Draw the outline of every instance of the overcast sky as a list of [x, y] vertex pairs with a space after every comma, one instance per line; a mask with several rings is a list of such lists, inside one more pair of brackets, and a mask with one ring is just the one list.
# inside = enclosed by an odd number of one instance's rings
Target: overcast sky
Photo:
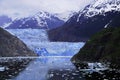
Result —
[[17, 15], [22, 16], [26, 16], [34, 14], [42, 10], [52, 13], [63, 13], [69, 11], [77, 11], [81, 9], [91, 1], [93, 0], [0, 0], [0, 14], [3, 14], [11, 16], [15, 15], [13, 16], [19, 16]]

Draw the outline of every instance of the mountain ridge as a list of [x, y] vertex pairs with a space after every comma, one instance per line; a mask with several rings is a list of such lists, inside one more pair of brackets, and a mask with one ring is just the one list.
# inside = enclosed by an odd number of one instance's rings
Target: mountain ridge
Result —
[[[53, 41], [67, 41], [74, 42], [87, 41], [91, 36], [105, 28], [109, 26], [115, 26], [113, 25], [112, 24], [116, 24], [120, 25], [120, 20], [119, 22], [120, 14], [119, 7], [117, 10], [116, 8], [112, 9], [112, 7], [110, 7], [110, 10], [108, 11], [105, 10], [107, 8], [104, 8], [105, 11], [106, 12], [102, 12], [100, 13], [101, 12], [96, 13], [96, 7], [98, 6], [93, 7], [92, 6], [96, 5], [94, 4], [99, 2], [97, 2], [97, 1], [93, 3], [90, 3], [92, 4], [86, 6], [83, 10], [78, 13], [74, 15], [62, 26], [48, 31], [49, 37], [50, 40]], [[104, 2], [106, 3], [99, 3], [100, 4], [110, 5], [111, 6], [113, 4], [109, 2], [109, 3]], [[93, 11], [88, 11], [91, 10], [91, 6], [93, 8], [94, 8]], [[103, 8], [104, 6], [102, 6], [99, 8]], [[116, 3], [112, 3], [114, 4], [116, 4]], [[96, 14], [93, 13], [95, 12]], [[111, 22], [111, 25], [108, 24], [110, 24]], [[113, 2], [115, 1], [111, 1]], [[89, 12], [89, 16], [88, 14]], [[120, 4], [119, 5], [120, 7]], [[99, 9], [98, 10], [99, 12]], [[115, 22], [116, 21], [118, 22]]]
[[9, 26], [6, 26], [6, 29], [22, 29], [26, 28], [39, 29], [50, 29], [58, 27], [64, 23], [64, 21], [59, 19], [58, 17], [54, 15], [47, 12], [41, 11], [39, 12], [34, 15], [27, 17], [16, 19], [12, 22], [11, 22]]

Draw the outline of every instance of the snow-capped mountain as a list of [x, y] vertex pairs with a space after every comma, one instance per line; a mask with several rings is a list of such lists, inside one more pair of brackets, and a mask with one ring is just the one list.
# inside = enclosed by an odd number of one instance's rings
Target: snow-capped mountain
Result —
[[12, 19], [5, 15], [1, 15], [0, 18], [0, 27], [3, 27], [9, 23], [12, 22]]
[[[82, 15], [84, 12], [85, 15], [84, 16], [88, 17], [92, 17], [96, 15], [105, 15], [106, 12], [113, 11], [120, 11], [120, 0], [94, 0], [96, 1], [85, 7], [85, 8], [82, 12]], [[79, 18], [81, 14], [81, 13], [80, 13]]]
[[[116, 27], [120, 26], [120, 0], [94, 0], [96, 1], [86, 6], [83, 10], [78, 12], [78, 13], [74, 15], [62, 26], [58, 28], [51, 30], [48, 32], [50, 40], [53, 41], [85, 41], [89, 39], [90, 37], [104, 28], [111, 27]], [[59, 35], [59, 39], [58, 37]]]
[[51, 29], [61, 26], [64, 22], [65, 21], [61, 20], [57, 17], [53, 15], [48, 13], [49, 12], [46, 12], [42, 11], [32, 16], [24, 18], [14, 20], [10, 25], [5, 28], [10, 29], [22, 29], [26, 28], [39, 29]]

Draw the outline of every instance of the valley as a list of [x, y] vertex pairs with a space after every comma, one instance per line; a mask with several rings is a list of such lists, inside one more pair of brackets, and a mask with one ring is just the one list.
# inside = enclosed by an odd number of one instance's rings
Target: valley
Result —
[[13, 0], [14, 3], [8, 0], [0, 0], [0, 31], [0, 80], [120, 80], [120, 22], [120, 0], [81, 0], [51, 0], [53, 1], [47, 0], [38, 0], [34, 1], [30, 0], [17, 0], [19, 1]]

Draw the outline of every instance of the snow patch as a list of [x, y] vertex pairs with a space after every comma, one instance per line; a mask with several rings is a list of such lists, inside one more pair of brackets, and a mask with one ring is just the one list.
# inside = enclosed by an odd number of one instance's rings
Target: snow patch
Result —
[[[87, 9], [87, 13], [84, 15], [87, 17], [92, 17], [99, 14], [105, 14], [103, 13], [108, 12], [113, 10], [118, 11], [120, 11], [120, 0], [98, 0], [92, 3], [91, 4], [89, 7], [88, 6], [86, 10], [85, 8], [85, 12]], [[83, 11], [84, 11], [84, 10], [83, 9]]]

